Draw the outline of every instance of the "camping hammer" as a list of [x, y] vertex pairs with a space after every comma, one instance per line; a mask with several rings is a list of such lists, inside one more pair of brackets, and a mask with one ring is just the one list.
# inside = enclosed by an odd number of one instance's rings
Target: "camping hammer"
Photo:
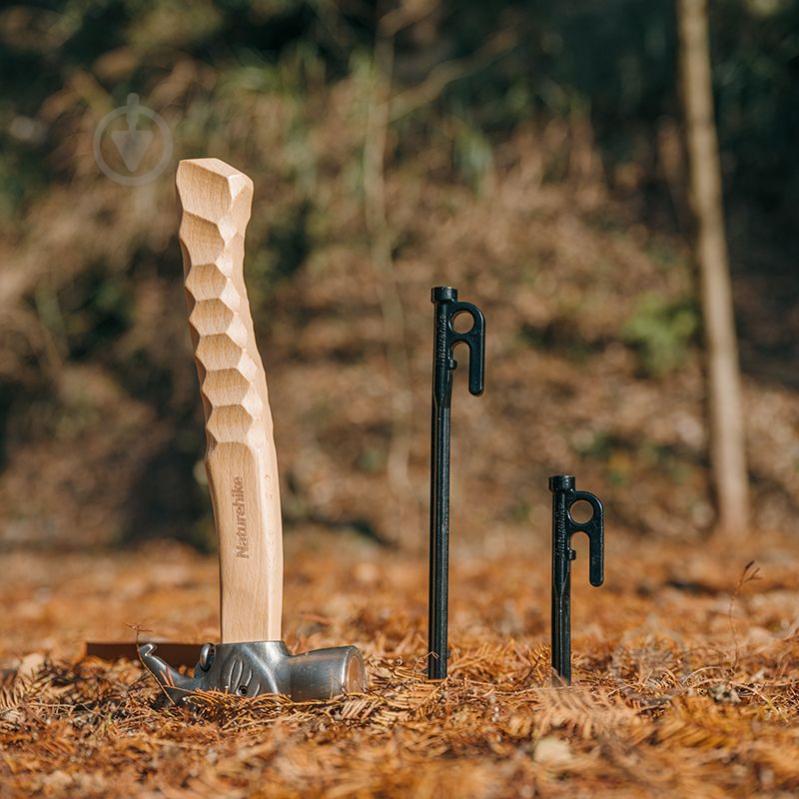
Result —
[[184, 676], [154, 654], [155, 644], [140, 644], [139, 656], [174, 702], [180, 702], [194, 690], [214, 690], [245, 696], [272, 693], [286, 694], [296, 701], [328, 698], [365, 689], [366, 677], [362, 656], [355, 646], [340, 646], [291, 655], [281, 638], [282, 586], [282, 528], [277, 463], [265, 373], [256, 344], [243, 272], [245, 230], [250, 217], [253, 184], [249, 177], [218, 159], [181, 160], [177, 173], [177, 188], [182, 210], [180, 233], [189, 321], [204, 411], [207, 443], [205, 462], [219, 544], [220, 580], [221, 644], [203, 646], [193, 677]]

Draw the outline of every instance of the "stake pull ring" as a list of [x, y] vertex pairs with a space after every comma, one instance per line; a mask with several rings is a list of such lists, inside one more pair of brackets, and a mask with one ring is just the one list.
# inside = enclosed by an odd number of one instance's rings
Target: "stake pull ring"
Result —
[[[555, 526], [564, 525], [563, 534], [566, 546], [570, 549], [570, 539], [576, 533], [583, 532], [589, 537], [589, 579], [591, 586], [600, 587], [604, 580], [604, 509], [601, 500], [590, 492], [576, 490], [574, 477], [570, 475], [560, 475], [550, 478], [550, 489], [555, 495]], [[571, 512], [574, 505], [581, 500], [586, 502], [592, 507], [592, 517], [586, 521], [580, 523], [574, 519]], [[574, 560], [576, 555], [573, 550], [568, 556], [568, 560]], [[555, 530], [556, 539], [559, 531]]]
[[[469, 391], [472, 395], [479, 396], [484, 392], [485, 370], [485, 319], [481, 310], [472, 303], [458, 301], [457, 289], [449, 287], [437, 287], [432, 290], [431, 298], [436, 307], [436, 365], [435, 384], [437, 399], [441, 402], [448, 404], [451, 396], [451, 372], [458, 366], [453, 354], [454, 346], [462, 342], [466, 344], [469, 350], [469, 372], [468, 381]], [[462, 332], [457, 331], [454, 326], [455, 318], [467, 313], [472, 319], [472, 326], [468, 331]]]

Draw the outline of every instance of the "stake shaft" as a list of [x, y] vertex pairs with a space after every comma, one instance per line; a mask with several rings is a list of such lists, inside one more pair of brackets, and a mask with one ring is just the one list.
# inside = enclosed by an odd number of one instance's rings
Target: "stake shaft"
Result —
[[574, 551], [570, 545], [570, 534], [567, 528], [567, 491], [557, 489], [553, 494], [552, 539], [552, 563], [551, 632], [552, 636], [551, 649], [551, 662], [554, 672], [567, 684], [571, 682], [571, 634], [570, 592], [571, 561], [574, 557]]
[[428, 676], [432, 679], [441, 679], [447, 676], [448, 608], [449, 540], [450, 449], [451, 408], [443, 406], [437, 408], [434, 403], [432, 425], [431, 512], [429, 637], [429, 647]]

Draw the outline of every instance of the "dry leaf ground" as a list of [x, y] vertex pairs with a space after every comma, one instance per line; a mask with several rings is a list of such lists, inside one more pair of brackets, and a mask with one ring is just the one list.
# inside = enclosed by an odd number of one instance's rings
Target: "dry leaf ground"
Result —
[[799, 788], [799, 642], [796, 631], [799, 590], [799, 547], [777, 536], [765, 536], [737, 550], [715, 544], [652, 544], [609, 531], [607, 584], [599, 590], [588, 587], [582, 550], [575, 569], [574, 688], [551, 688], [548, 670], [548, 566], [544, 539], [499, 539], [456, 551], [453, 581], [451, 677], [442, 684], [423, 680], [426, 614], [424, 557], [395, 553], [353, 538], [306, 532], [288, 537], [286, 638], [294, 648], [353, 642], [364, 650], [372, 679], [367, 694], [316, 704], [295, 704], [270, 696], [248, 701], [205, 695], [194, 710], [162, 707], [158, 688], [136, 663], [79, 660], [84, 639], [132, 637], [131, 625], [142, 625], [161, 637], [200, 641], [215, 638], [215, 562], [171, 544], [112, 554], [4, 554], [0, 651], [7, 672], [0, 702], [0, 796], [128, 797], [261, 796], [266, 797], [793, 796]]

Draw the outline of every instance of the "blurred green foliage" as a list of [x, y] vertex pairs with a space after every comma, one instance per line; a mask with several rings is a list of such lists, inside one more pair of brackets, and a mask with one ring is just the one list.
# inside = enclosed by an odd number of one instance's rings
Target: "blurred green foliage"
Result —
[[623, 339], [635, 346], [640, 356], [642, 365], [648, 374], [655, 377], [662, 377], [685, 364], [689, 346], [700, 324], [699, 312], [693, 299], [675, 303], [655, 294], [648, 294], [641, 299], [632, 316], [623, 327], [622, 333]]
[[[60, 177], [59, 160], [52, 158], [54, 134], [38, 117], [43, 104], [81, 71], [91, 74], [115, 55], [127, 69], [105, 69], [101, 84], [121, 103], [131, 90], [146, 96], [148, 87], [164, 77], [176, 60], [187, 55], [215, 70], [217, 103], [192, 107], [180, 133], [189, 141], [207, 138], [208, 126], [228, 111], [218, 96], [281, 91], [301, 104], [311, 87], [345, 78], [364, 58], [369, 62], [380, 19], [394, 5], [352, 0], [199, 0], [189, 3], [172, 0], [53, 0], [7, 7], [0, 18], [4, 46], [0, 50], [0, 138], [0, 211], [7, 213]], [[430, 77], [441, 65], [475, 57], [496, 34], [505, 33], [511, 43], [449, 82], [439, 94], [413, 112], [412, 126], [423, 136], [435, 135], [442, 114], [452, 119], [453, 157], [468, 182], [478, 181], [491, 155], [491, 142], [525, 119], [587, 110], [609, 167], [629, 159], [657, 164], [656, 133], [660, 118], [679, 116], [674, 0], [577, 0], [560, 4], [535, 0], [501, 0], [488, 4], [469, 0], [416, 3], [418, 22], [403, 27], [396, 36], [395, 87], [412, 89]], [[771, 211], [792, 212], [799, 194], [797, 140], [799, 132], [799, 3], [794, 0], [718, 0], [711, 5], [720, 137], [728, 188]], [[300, 157], [296, 179], [310, 187], [314, 177]], [[292, 139], [300, 149], [303, 133], [299, 113]]]

